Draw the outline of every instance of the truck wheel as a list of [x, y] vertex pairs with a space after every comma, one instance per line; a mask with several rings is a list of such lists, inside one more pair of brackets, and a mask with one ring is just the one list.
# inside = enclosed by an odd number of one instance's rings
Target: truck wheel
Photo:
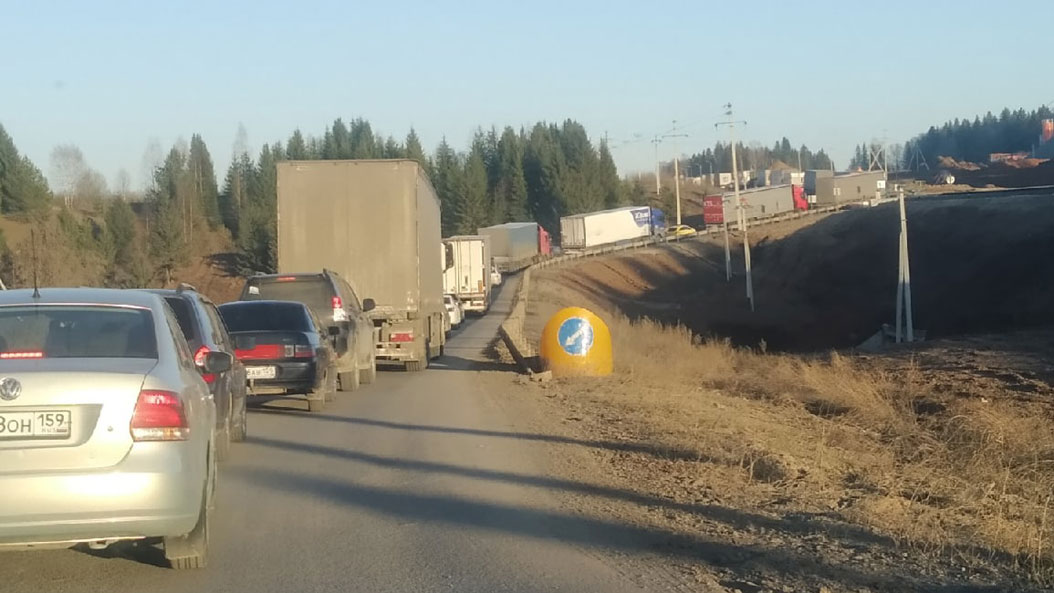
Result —
[[422, 361], [418, 360], [414, 361], [405, 361], [404, 366], [405, 371], [410, 372], [418, 372], [422, 371], [424, 367]]
[[321, 393], [324, 397], [324, 402], [329, 402], [334, 400], [338, 389], [338, 385], [339, 375], [335, 367], [331, 367], [326, 370], [322, 384]]
[[371, 358], [369, 365], [366, 369], [361, 370], [359, 379], [361, 384], [371, 384], [376, 381], [377, 371], [376, 363], [375, 359]]
[[337, 375], [335, 368], [330, 367], [325, 371], [320, 385], [307, 394], [308, 408], [309, 412], [318, 412], [322, 410], [326, 401], [331, 401], [335, 395]]

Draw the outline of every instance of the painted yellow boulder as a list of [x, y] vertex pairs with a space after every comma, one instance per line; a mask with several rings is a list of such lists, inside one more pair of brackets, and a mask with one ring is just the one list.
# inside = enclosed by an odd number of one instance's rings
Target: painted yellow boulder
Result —
[[540, 344], [540, 356], [545, 366], [555, 377], [578, 376], [605, 376], [613, 371], [612, 349], [610, 332], [603, 320], [589, 310], [578, 307], [570, 307], [561, 310], [548, 320], [542, 332]]

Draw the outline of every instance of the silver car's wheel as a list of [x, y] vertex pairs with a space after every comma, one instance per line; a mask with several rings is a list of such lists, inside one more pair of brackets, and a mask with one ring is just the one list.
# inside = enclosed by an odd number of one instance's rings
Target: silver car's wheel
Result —
[[208, 479], [203, 492], [200, 514], [197, 522], [191, 532], [183, 536], [167, 537], [163, 538], [164, 555], [173, 569], [181, 570], [205, 568], [207, 564], [207, 559], [210, 537], [212, 479]]

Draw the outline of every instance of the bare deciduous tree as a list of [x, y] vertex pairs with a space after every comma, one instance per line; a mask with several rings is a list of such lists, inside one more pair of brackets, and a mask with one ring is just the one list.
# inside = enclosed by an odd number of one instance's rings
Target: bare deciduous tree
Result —
[[82, 151], [76, 146], [71, 144], [57, 145], [52, 151], [50, 157], [52, 184], [58, 194], [62, 195], [67, 206], [71, 205], [72, 200], [77, 191], [79, 183], [87, 168]]
[[141, 171], [143, 182], [143, 188], [144, 192], [154, 187], [155, 181], [154, 176], [156, 170], [163, 164], [164, 155], [161, 145], [158, 139], [155, 137], [149, 139], [143, 153], [141, 164]]

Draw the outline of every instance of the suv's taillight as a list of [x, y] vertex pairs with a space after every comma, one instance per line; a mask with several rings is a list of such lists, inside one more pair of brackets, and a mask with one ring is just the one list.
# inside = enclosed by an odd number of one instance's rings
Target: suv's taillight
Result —
[[181, 441], [189, 438], [190, 430], [186, 417], [183, 404], [178, 394], [173, 392], [156, 390], [142, 390], [139, 395], [130, 424], [130, 432], [134, 441]]
[[[194, 356], [194, 362], [199, 368], [203, 368], [207, 354], [211, 352], [210, 348], [203, 344], [196, 352]], [[203, 373], [202, 376], [206, 383], [212, 384], [216, 378], [215, 374], [207, 373]]]

